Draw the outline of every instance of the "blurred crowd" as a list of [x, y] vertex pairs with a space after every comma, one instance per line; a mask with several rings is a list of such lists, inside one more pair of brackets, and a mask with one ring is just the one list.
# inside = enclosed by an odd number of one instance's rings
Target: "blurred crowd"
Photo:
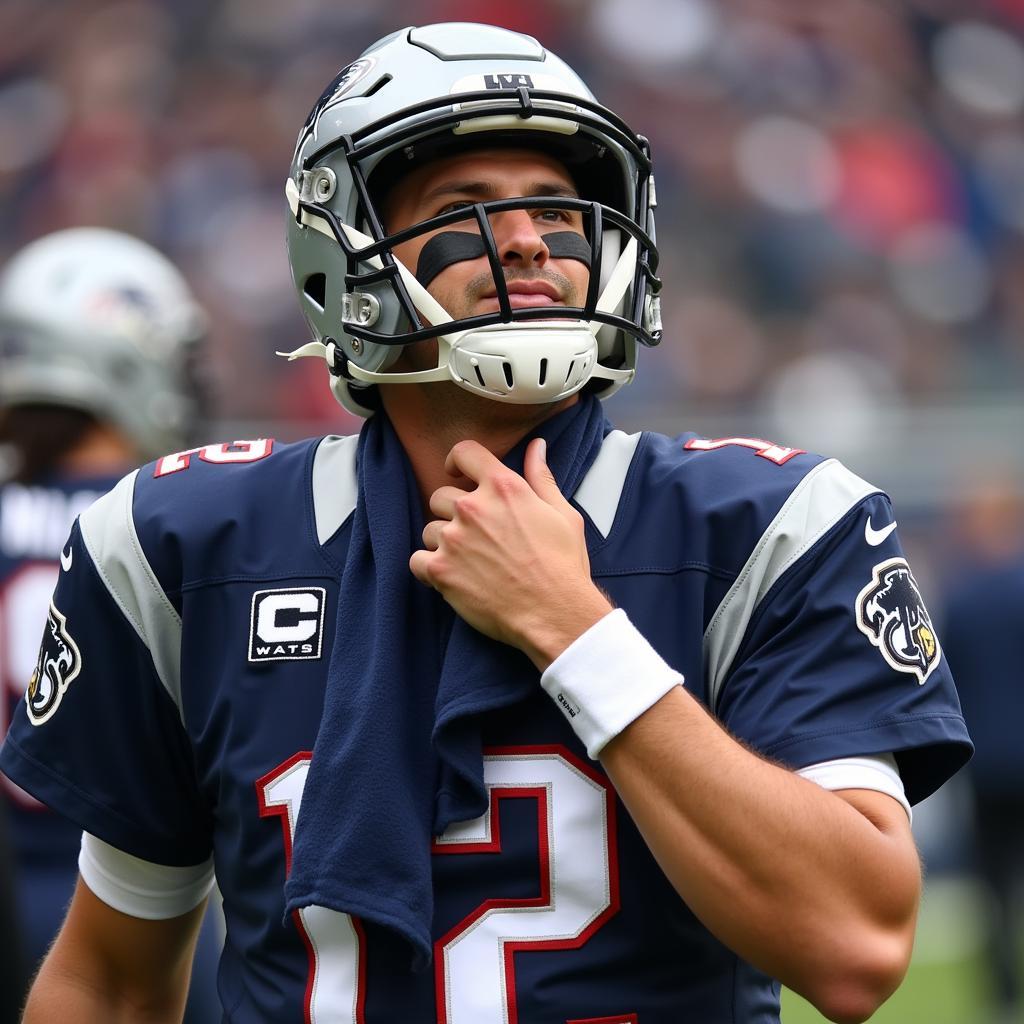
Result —
[[68, 225], [101, 223], [152, 240], [180, 264], [213, 315], [212, 384], [218, 420], [285, 421], [284, 433], [350, 428], [322, 385], [320, 365], [276, 366], [273, 352], [305, 340], [284, 261], [282, 185], [298, 125], [325, 83], [370, 41], [398, 26], [438, 20], [489, 20], [537, 35], [580, 69], [600, 99], [652, 140], [656, 159], [667, 340], [651, 372], [616, 400], [619, 419], [639, 408], [682, 421], [702, 412], [771, 415], [784, 439], [846, 452], [870, 441], [895, 410], [922, 404], [1015, 400], [1024, 377], [1024, 7], [1020, 0], [792, 3], [776, 0], [462, 0], [363, 2], [243, 0], [6, 0], [0, 7], [0, 258], [39, 233]]
[[657, 353], [644, 353], [638, 378], [608, 409], [619, 425], [762, 436], [839, 455], [894, 495], [915, 566], [935, 604], [973, 566], [1012, 559], [1024, 540], [1024, 0], [831, 0], [826, 4], [787, 0], [330, 0], [4, 0], [0, 7], [0, 262], [37, 235], [64, 227], [101, 224], [153, 241], [181, 267], [210, 316], [207, 380], [211, 440], [271, 431], [283, 439], [359, 427], [333, 400], [319, 360], [285, 364], [273, 354], [307, 340], [285, 261], [283, 185], [297, 130], [325, 84], [375, 38], [404, 25], [449, 20], [487, 21], [536, 35], [579, 70], [601, 100], [651, 139], [655, 156], [666, 341]]

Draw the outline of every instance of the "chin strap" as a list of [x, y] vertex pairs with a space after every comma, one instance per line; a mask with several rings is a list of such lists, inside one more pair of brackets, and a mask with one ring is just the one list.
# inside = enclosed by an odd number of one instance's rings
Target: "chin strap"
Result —
[[366, 371], [343, 355], [336, 342], [332, 340], [326, 343], [315, 341], [308, 342], [290, 352], [276, 351], [275, 354], [291, 361], [301, 358], [312, 357], [321, 358], [325, 360], [333, 376], [341, 376], [346, 374], [350, 377], [367, 383], [392, 382], [413, 383], [453, 379], [446, 365], [423, 371], [386, 373]]

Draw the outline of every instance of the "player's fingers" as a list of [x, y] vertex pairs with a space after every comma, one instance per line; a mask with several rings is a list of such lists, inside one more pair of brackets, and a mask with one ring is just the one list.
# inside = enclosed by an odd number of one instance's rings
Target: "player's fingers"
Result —
[[466, 491], [454, 486], [444, 486], [434, 491], [430, 497], [429, 502], [430, 511], [437, 517], [441, 519], [452, 520], [455, 515], [456, 504], [459, 499], [465, 497]]
[[542, 438], [536, 438], [528, 444], [524, 460], [524, 475], [532, 490], [548, 504], [560, 509], [571, 507], [561, 491], [546, 461], [546, 441]]
[[421, 582], [429, 586], [433, 586], [429, 569], [431, 564], [432, 552], [422, 549], [414, 552], [410, 558], [409, 565], [412, 574]]
[[424, 547], [430, 551], [436, 551], [440, 545], [441, 535], [445, 522], [441, 520], [432, 520], [426, 524], [422, 532], [422, 536]]
[[446, 471], [452, 476], [462, 475], [478, 484], [484, 476], [497, 470], [509, 472], [495, 455], [478, 442], [473, 440], [464, 440], [455, 444], [448, 454], [445, 465]]

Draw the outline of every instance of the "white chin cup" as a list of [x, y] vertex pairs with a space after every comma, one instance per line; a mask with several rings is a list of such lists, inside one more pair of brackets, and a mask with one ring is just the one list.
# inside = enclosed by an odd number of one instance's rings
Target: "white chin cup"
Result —
[[535, 322], [528, 326], [503, 324], [468, 332], [457, 337], [448, 355], [447, 366], [451, 379], [465, 389], [489, 398], [514, 404], [538, 404], [556, 401], [577, 392], [592, 375], [597, 361], [597, 341], [587, 324], [571, 321], [549, 322]]

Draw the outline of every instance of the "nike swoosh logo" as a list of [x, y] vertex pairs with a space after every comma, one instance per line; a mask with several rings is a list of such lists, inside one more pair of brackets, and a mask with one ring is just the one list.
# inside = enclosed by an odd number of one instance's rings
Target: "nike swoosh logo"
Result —
[[865, 526], [865, 539], [868, 544], [872, 546], [878, 546], [896, 529], [897, 525], [895, 521], [880, 529], [873, 529], [871, 521], [871, 517], [869, 516]]
[[62, 567], [65, 572], [69, 572], [72, 566], [73, 558], [73, 548], [69, 545], [67, 552], [62, 551], [60, 554], [60, 562]]

